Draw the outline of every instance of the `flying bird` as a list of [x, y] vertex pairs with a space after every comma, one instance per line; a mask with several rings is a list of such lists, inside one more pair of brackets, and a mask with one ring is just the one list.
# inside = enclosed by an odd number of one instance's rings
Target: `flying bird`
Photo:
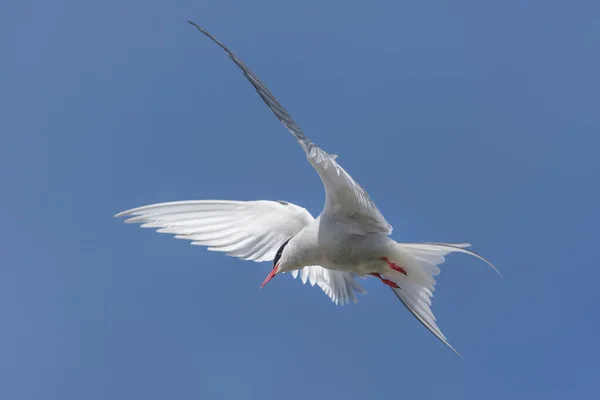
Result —
[[389, 237], [392, 228], [365, 191], [336, 161], [337, 156], [328, 153], [316, 145], [305, 135], [286, 110], [251, 70], [227, 47], [199, 25], [187, 21], [218, 45], [240, 69], [269, 108], [295, 138], [322, 181], [326, 195], [325, 206], [316, 219], [304, 208], [285, 201], [246, 201], [212, 200], [179, 201], [149, 205], [118, 213], [115, 217], [129, 217], [125, 223], [141, 223], [144, 228], [156, 228], [157, 232], [174, 234], [176, 238], [189, 240], [195, 245], [208, 246], [208, 250], [224, 252], [228, 255], [252, 261], [273, 261], [273, 267], [261, 286], [263, 287], [276, 276], [288, 272], [295, 278], [300, 277], [302, 282], [317, 285], [338, 305], [356, 301], [356, 294], [365, 292], [355, 278], [373, 276], [388, 286], [412, 314], [441, 341], [458, 354], [441, 331], [431, 310], [431, 300], [436, 282], [434, 277], [440, 273], [439, 265], [444, 262], [447, 254], [457, 252], [469, 254], [482, 260], [498, 272], [492, 264], [480, 255], [468, 249], [469, 243], [398, 243]]

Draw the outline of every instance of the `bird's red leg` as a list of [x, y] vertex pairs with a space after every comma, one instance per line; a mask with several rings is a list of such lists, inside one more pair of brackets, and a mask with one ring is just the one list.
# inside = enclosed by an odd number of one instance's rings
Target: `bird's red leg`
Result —
[[385, 284], [393, 288], [398, 289], [400, 288], [396, 283], [390, 280], [384, 278], [378, 273], [371, 273], [370, 275], [377, 277]]
[[389, 266], [391, 268], [394, 270], [403, 274], [406, 276], [407, 274], [406, 270], [402, 267], [392, 262], [386, 257], [382, 257], [381, 259], [386, 262]]

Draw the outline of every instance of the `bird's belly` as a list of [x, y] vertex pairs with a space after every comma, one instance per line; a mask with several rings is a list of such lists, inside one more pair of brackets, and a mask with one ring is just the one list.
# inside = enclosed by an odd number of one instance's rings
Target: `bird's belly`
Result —
[[381, 259], [386, 253], [385, 248], [388, 238], [383, 239], [372, 235], [347, 235], [342, 237], [338, 236], [330, 236], [335, 239], [324, 243], [322, 255], [325, 265], [322, 266], [330, 269], [361, 274], [365, 274], [376, 271], [381, 267]]

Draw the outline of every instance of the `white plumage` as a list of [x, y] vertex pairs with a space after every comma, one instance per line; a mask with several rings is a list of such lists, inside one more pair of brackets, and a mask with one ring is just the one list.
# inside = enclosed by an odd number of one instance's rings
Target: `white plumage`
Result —
[[273, 95], [242, 61], [212, 35], [194, 23], [189, 22], [221, 47], [241, 70], [270, 109], [297, 140], [321, 179], [326, 193], [325, 206], [320, 216], [315, 219], [306, 209], [284, 201], [240, 201], [206, 200], [171, 202], [140, 207], [117, 214], [118, 217], [128, 217], [127, 223], [140, 223], [142, 227], [155, 229], [159, 232], [173, 234], [176, 238], [188, 240], [195, 245], [207, 246], [209, 250], [222, 252], [245, 260], [262, 261], [274, 261], [274, 267], [262, 286], [279, 273], [290, 272], [295, 279], [299, 276], [304, 284], [318, 285], [337, 305], [356, 301], [356, 293], [365, 292], [355, 280], [357, 276], [375, 276], [388, 285], [412, 314], [440, 340], [455, 351], [437, 325], [431, 309], [431, 299], [436, 281], [434, 277], [440, 273], [439, 265], [444, 262], [447, 253], [462, 252], [479, 258], [495, 269], [492, 264], [476, 253], [466, 249], [470, 244], [422, 243], [398, 243], [389, 238], [392, 228], [377, 208], [367, 193], [336, 161], [337, 156], [329, 154], [314, 144], [303, 132]]
[[[279, 201], [244, 201], [199, 200], [163, 203], [141, 207], [119, 213], [115, 217], [129, 217], [125, 223], [140, 223], [142, 228], [153, 228], [162, 233], [175, 234], [175, 238], [189, 240], [194, 245], [208, 246], [208, 250], [225, 252], [227, 255], [257, 262], [273, 260], [278, 249], [284, 242], [294, 236], [315, 219], [306, 209], [287, 202]], [[299, 275], [304, 285], [308, 281], [312, 286], [317, 285], [337, 304], [344, 304], [356, 300], [355, 291], [364, 292], [362, 288], [354, 279], [353, 274], [325, 269], [320, 266], [308, 266], [291, 272], [294, 279]]]

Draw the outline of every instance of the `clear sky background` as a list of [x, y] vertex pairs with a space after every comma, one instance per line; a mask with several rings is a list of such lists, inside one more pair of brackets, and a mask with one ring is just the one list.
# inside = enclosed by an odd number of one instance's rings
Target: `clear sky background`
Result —
[[[600, 399], [598, 260], [600, 211], [600, 4], [596, 1], [295, 1], [267, 0], [157, 1], [4, 0], [0, 9], [0, 398], [8, 400], [51, 399], [363, 399], [388, 398], [503, 399]], [[336, 308], [318, 288], [304, 287], [287, 274], [258, 290], [271, 265], [240, 261], [111, 218], [118, 211], [150, 203], [189, 199], [284, 199], [319, 214], [324, 198], [321, 183], [300, 149], [221, 50], [186, 23], [187, 18], [198, 22], [227, 44], [261, 77], [315, 142], [331, 153], [367, 190], [393, 227], [397, 241], [468, 241], [502, 270], [503, 280], [477, 260], [460, 255], [450, 256], [439, 277], [433, 308], [441, 328], [465, 359], [460, 359], [423, 328], [384, 285], [372, 279], [364, 283], [369, 292], [357, 304]]]

